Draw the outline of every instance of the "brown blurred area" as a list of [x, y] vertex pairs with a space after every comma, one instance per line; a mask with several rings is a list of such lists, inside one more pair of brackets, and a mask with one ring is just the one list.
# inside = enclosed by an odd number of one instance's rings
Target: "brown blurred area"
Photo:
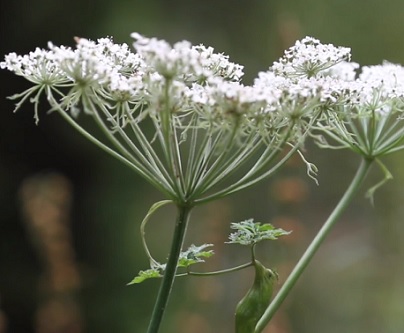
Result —
[[81, 281], [73, 247], [71, 230], [70, 211], [72, 199], [72, 186], [66, 177], [59, 174], [44, 174], [29, 178], [22, 184], [20, 194], [25, 225], [30, 239], [34, 245], [35, 250], [42, 264], [42, 270], [38, 287], [38, 303], [35, 315], [35, 333], [79, 333], [83, 331], [80, 307], [75, 296], [81, 285]]

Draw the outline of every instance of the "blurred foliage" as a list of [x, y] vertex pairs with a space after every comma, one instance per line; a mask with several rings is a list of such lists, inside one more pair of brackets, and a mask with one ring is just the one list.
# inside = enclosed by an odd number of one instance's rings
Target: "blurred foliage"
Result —
[[[140, 286], [127, 287], [126, 282], [148, 263], [141, 247], [139, 224], [150, 205], [162, 198], [140, 178], [87, 142], [54, 115], [42, 116], [39, 126], [34, 125], [31, 108], [28, 104], [17, 114], [12, 113], [13, 105], [5, 97], [23, 90], [25, 82], [1, 70], [0, 161], [0, 310], [0, 320], [7, 319], [9, 333], [35, 333], [35, 312], [38, 306], [38, 285], [43, 265], [22, 222], [18, 193], [23, 180], [36, 174], [55, 171], [66, 176], [73, 183], [72, 223], [73, 243], [83, 282], [80, 294], [81, 312], [86, 332], [145, 332], [158, 286], [159, 280], [148, 281]], [[383, 60], [404, 63], [403, 25], [403, 0], [328, 0], [252, 0], [224, 1], [160, 0], [139, 1], [76, 0], [66, 1], [44, 0], [3, 0], [1, 4], [0, 53], [25, 53], [39, 46], [44, 48], [49, 40], [57, 44], [73, 45], [73, 36], [93, 38], [113, 36], [117, 42], [131, 42], [129, 35], [132, 31], [173, 41], [184, 39], [213, 46], [216, 50], [229, 54], [232, 60], [246, 66], [246, 82], [251, 82], [258, 70], [264, 70], [295, 40], [309, 34], [325, 42], [352, 47], [354, 61], [364, 64], [376, 64]], [[360, 195], [339, 224], [269, 328], [270, 333], [342, 332], [395, 333], [404, 332], [404, 264], [404, 226], [403, 157], [397, 154], [387, 160], [395, 179], [376, 193], [374, 207]], [[282, 282], [349, 182], [358, 161], [346, 152], [323, 152], [314, 147], [307, 147], [307, 157], [319, 167], [319, 187], [306, 177], [303, 164], [293, 160], [278, 177], [221, 201], [197, 209], [194, 213], [187, 244], [214, 243], [215, 256], [200, 269], [219, 269], [244, 262], [244, 254], [224, 243], [230, 230], [230, 224], [250, 217], [294, 232], [276, 245], [270, 244], [258, 248], [260, 260], [268, 266], [277, 268]], [[232, 332], [234, 307], [250, 285], [253, 271], [248, 270], [229, 276], [202, 279], [197, 277], [177, 280], [162, 333], [201, 333]], [[150, 221], [148, 235], [153, 253], [161, 262], [165, 260], [175, 211], [166, 207]], [[368, 182], [369, 187], [380, 180], [381, 174], [373, 172]]]

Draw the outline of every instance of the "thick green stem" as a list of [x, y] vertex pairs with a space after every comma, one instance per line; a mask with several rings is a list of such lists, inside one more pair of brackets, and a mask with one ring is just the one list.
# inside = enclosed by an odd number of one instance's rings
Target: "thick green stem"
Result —
[[263, 315], [258, 322], [255, 328], [255, 333], [260, 333], [270, 321], [299, 278], [322, 243], [335, 223], [353, 199], [354, 195], [362, 183], [371, 165], [373, 160], [363, 159], [350, 185], [331, 214], [317, 234], [283, 285]]
[[178, 205], [178, 215], [176, 223], [169, 256], [165, 271], [154, 308], [147, 333], [157, 333], [159, 329], [169, 298], [175, 277], [179, 257], [183, 243], [192, 206], [184, 206]]

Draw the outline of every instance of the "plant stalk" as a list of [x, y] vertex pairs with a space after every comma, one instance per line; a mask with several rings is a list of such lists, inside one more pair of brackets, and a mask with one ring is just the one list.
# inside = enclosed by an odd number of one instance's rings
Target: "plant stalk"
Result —
[[177, 264], [184, 240], [192, 206], [186, 205], [178, 205], [178, 215], [175, 227], [170, 251], [165, 271], [154, 307], [152, 315], [147, 333], [157, 333], [159, 329], [169, 298], [171, 292], [177, 269]]
[[254, 333], [260, 333], [270, 321], [297, 281], [332, 228], [335, 223], [351, 202], [355, 194], [364, 180], [373, 160], [363, 158], [357, 171], [351, 183], [333, 211], [330, 215], [304, 253], [287, 279], [265, 312], [256, 325]]

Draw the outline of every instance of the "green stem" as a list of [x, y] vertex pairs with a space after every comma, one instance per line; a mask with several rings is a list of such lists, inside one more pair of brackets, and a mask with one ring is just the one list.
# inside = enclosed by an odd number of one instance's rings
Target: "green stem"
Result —
[[251, 262], [250, 262], [234, 267], [217, 271], [207, 272], [197, 272], [189, 271], [185, 273], [175, 275], [177, 276], [175, 277], [194, 276], [202, 277], [213, 276], [222, 275], [228, 273], [237, 271], [251, 266], [255, 263]]
[[169, 256], [162, 282], [158, 294], [157, 299], [155, 304], [147, 333], [157, 333], [159, 329], [169, 298], [177, 269], [177, 265], [186, 231], [187, 226], [192, 208], [192, 206], [186, 205], [178, 205], [178, 213]]
[[255, 328], [255, 333], [260, 333], [270, 321], [297, 281], [326, 237], [335, 223], [351, 202], [356, 192], [362, 183], [373, 161], [374, 160], [363, 158], [354, 178], [346, 191], [333, 211], [315, 237], [281, 288], [263, 315], [258, 322]]

